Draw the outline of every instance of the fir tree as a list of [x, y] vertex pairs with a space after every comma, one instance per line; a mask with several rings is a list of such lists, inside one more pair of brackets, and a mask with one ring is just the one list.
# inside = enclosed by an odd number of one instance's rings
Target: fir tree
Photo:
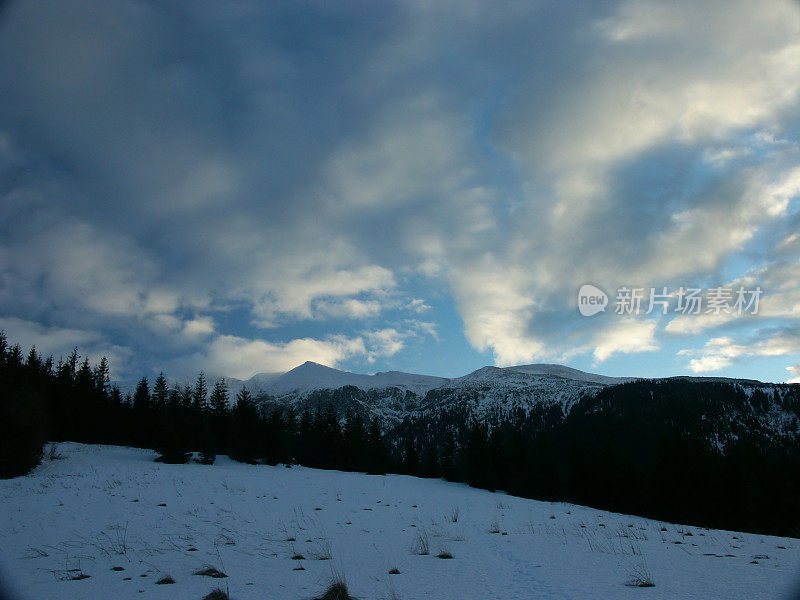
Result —
[[207, 400], [208, 388], [206, 379], [204, 374], [202, 371], [198, 374], [192, 394], [192, 407], [197, 412], [204, 412], [207, 408]]
[[158, 410], [162, 410], [166, 407], [167, 399], [169, 391], [167, 382], [163, 372], [161, 372], [154, 383], [153, 394], [153, 401], [155, 406]]
[[110, 381], [110, 370], [107, 358], [103, 356], [100, 362], [94, 370], [93, 374], [93, 378], [97, 392], [105, 396], [107, 394]]
[[234, 460], [251, 463], [255, 462], [258, 446], [258, 429], [259, 415], [256, 407], [248, 390], [243, 387], [236, 397], [236, 401], [231, 414], [231, 456]]

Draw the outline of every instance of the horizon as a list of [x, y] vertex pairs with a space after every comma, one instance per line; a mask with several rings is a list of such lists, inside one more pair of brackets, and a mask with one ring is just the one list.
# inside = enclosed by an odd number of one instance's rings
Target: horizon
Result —
[[118, 382], [165, 373], [189, 380], [199, 371], [243, 380], [257, 373], [286, 372], [306, 360], [354, 373], [397, 371], [455, 379], [485, 366], [556, 364], [611, 377], [720, 377], [800, 383], [800, 4], [787, 0], [732, 4], [713, 0], [682, 4], [655, 0], [451, 6], [400, 1], [371, 6], [246, 2], [226, 6], [204, 1], [150, 2], [104, 0], [46, 3], [17, 0], [0, 5], [0, 278], [0, 327], [10, 339], [56, 357], [77, 348], [94, 363], [106, 355]]
[[[699, 375], [687, 373], [680, 373], [663, 377], [647, 377], [634, 374], [622, 375], [611, 375], [598, 371], [587, 371], [559, 363], [531, 363], [499, 367], [487, 364], [467, 372], [451, 377], [442, 376], [435, 373], [410, 372], [393, 369], [373, 372], [359, 372], [338, 368], [312, 361], [306, 361], [285, 371], [275, 372], [258, 372], [243, 378], [233, 377], [222, 374], [203, 372], [207, 379], [212, 380], [224, 379], [228, 382], [234, 380], [243, 384], [262, 375], [267, 375], [276, 377], [270, 383], [309, 364], [333, 370], [344, 374], [371, 377], [392, 373], [435, 378], [451, 381], [465, 377], [485, 368], [494, 368], [512, 370], [522, 367], [553, 367], [566, 368], [583, 374], [622, 379], [655, 379], [688, 378], [701, 380], [706, 379], [729, 379], [745, 381], [754, 381], [767, 384], [783, 384], [787, 382], [761, 380], [748, 377], [732, 377], [717, 375]], [[116, 380], [112, 378], [111, 384], [121, 385], [121, 390], [133, 389], [137, 381], [144, 377], [151, 383], [162, 373], [167, 380], [177, 384], [181, 380], [186, 384], [191, 384], [200, 373], [199, 371], [191, 375], [183, 377], [172, 377], [168, 372], [160, 372], [149, 376], [143, 375], [126, 380]], [[788, 385], [800, 385], [798, 382]]]

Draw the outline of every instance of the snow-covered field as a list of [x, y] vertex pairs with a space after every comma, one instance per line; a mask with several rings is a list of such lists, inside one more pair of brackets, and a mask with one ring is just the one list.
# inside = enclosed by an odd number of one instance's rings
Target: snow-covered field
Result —
[[[220, 456], [215, 466], [158, 464], [149, 450], [61, 443], [62, 460], [45, 461], [32, 475], [0, 482], [0, 579], [22, 598], [141, 598], [200, 599], [215, 587], [228, 588], [232, 599], [309, 599], [319, 596], [335, 573], [344, 577], [356, 598], [457, 599], [748, 599], [789, 597], [800, 568], [800, 540], [685, 527], [565, 504], [531, 501], [439, 481], [400, 476], [377, 476], [310, 469], [241, 465]], [[209, 566], [224, 572], [229, 577], [217, 580], [193, 573]], [[626, 587], [636, 577], [651, 577], [655, 587]], [[175, 584], [155, 583], [169, 574]], [[452, 559], [436, 558], [443, 550], [452, 554]], [[429, 555], [418, 554], [427, 539]]]

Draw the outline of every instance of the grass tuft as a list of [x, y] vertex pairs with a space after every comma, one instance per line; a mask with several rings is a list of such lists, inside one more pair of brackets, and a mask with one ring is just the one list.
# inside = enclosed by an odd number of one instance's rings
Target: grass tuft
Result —
[[643, 588], [650, 587], [655, 587], [652, 575], [647, 566], [643, 561], [634, 567], [629, 573], [629, 579], [625, 584], [626, 586]]
[[344, 580], [336, 577], [330, 584], [319, 600], [353, 600], [349, 593], [347, 586]]
[[209, 566], [194, 572], [194, 576], [195, 575], [205, 576], [215, 578], [228, 578], [227, 574], [213, 567]]
[[423, 528], [418, 532], [417, 538], [412, 550], [413, 553], [419, 555], [429, 555], [430, 551], [429, 549], [430, 545], [429, 538], [427, 531]]
[[229, 596], [228, 596], [227, 592], [217, 587], [204, 597], [203, 600], [229, 600]]
[[174, 579], [169, 575], [165, 575], [155, 582], [159, 585], [174, 584], [176, 583]]

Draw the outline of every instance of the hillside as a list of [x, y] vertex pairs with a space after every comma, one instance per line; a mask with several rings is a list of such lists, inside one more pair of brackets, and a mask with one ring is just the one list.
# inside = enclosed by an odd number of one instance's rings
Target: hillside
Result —
[[[434, 418], [455, 412], [460, 420], [498, 415], [508, 416], [521, 411], [527, 414], [555, 409], [558, 418], [563, 418], [580, 398], [597, 393], [603, 387], [631, 380], [587, 373], [561, 365], [537, 364], [502, 368], [487, 366], [461, 377], [452, 379], [393, 371], [368, 375], [345, 372], [307, 361], [262, 387], [256, 398], [266, 408], [291, 406], [297, 413], [307, 409], [314, 410], [331, 402], [342, 416], [355, 411], [368, 420], [376, 417], [386, 431], [408, 419]], [[245, 382], [248, 389], [255, 387]]]
[[[454, 598], [553, 599], [700, 599], [709, 600], [789, 598], [800, 559], [798, 539], [687, 527], [561, 503], [538, 502], [475, 489], [459, 484], [401, 476], [376, 476], [309, 469], [243, 465], [220, 457], [215, 465], [164, 465], [153, 462], [154, 451], [66, 443], [59, 445], [60, 460], [46, 461], [28, 476], [0, 482], [0, 528], [3, 550], [0, 561], [3, 582], [13, 587], [18, 599], [131, 598], [199, 599], [216, 587], [228, 588], [234, 600], [276, 598], [305, 600], [319, 596], [335, 573], [345, 578], [353, 596], [363, 600], [384, 598], [450, 600]], [[212, 566], [228, 576], [216, 580], [192, 573]], [[656, 586], [645, 590], [625, 585], [649, 578]], [[420, 556], [421, 540], [427, 540], [429, 554]], [[435, 557], [444, 550], [453, 554], [449, 561]], [[156, 583], [167, 575], [176, 583], [163, 585]]]

